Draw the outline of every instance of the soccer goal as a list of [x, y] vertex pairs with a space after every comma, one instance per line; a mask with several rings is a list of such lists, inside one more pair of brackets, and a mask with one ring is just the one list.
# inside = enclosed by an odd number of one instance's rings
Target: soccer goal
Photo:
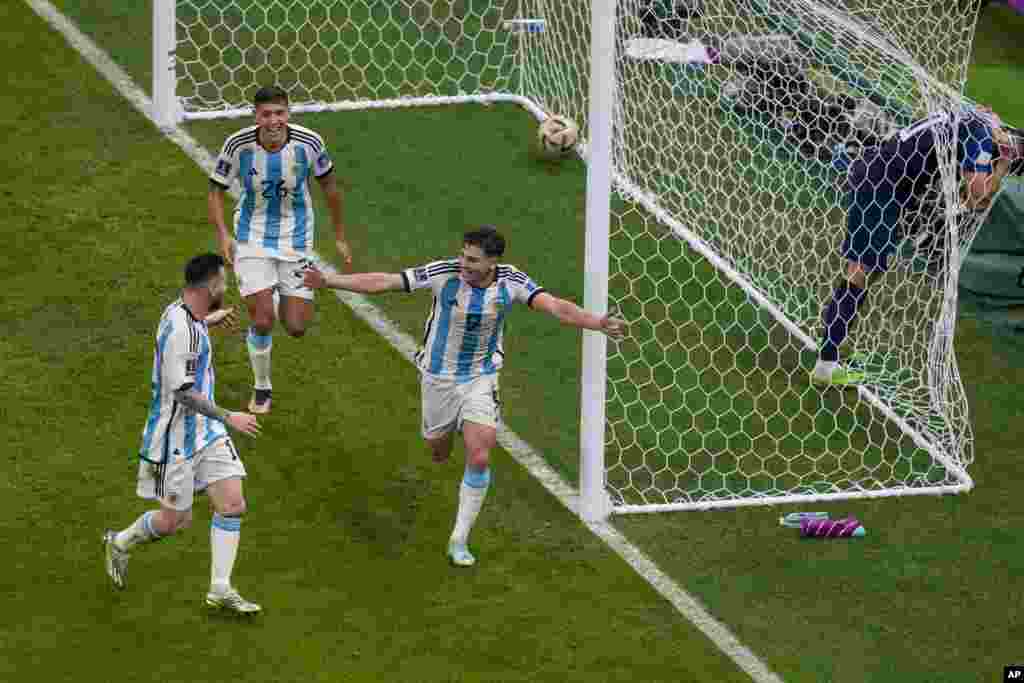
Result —
[[968, 209], [961, 197], [953, 126], [937, 127], [938, 180], [900, 219], [889, 269], [872, 281], [859, 319], [841, 350], [843, 362], [867, 378], [856, 390], [820, 389], [808, 381], [821, 333], [821, 308], [846, 267], [838, 249], [845, 232], [847, 168], [887, 136], [931, 114], [958, 120], [971, 107], [962, 94], [978, 3], [893, 0], [689, 0], [348, 0], [154, 0], [154, 104], [159, 122], [246, 115], [256, 86], [274, 82], [289, 90], [296, 112], [513, 101], [539, 118], [563, 113], [581, 124], [580, 156], [588, 163], [585, 306], [594, 311], [618, 310], [631, 324], [629, 338], [612, 344], [594, 332], [584, 334], [581, 412], [581, 511], [584, 516], [915, 494], [953, 493], [971, 489], [972, 436], [953, 347], [959, 266], [986, 213]]

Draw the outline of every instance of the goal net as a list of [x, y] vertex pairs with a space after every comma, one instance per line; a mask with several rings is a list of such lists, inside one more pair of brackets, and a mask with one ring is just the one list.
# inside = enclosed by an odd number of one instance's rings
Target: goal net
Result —
[[[953, 347], [959, 265], [985, 217], [985, 209], [966, 206], [959, 170], [962, 124], [976, 108], [961, 95], [976, 15], [975, 3], [880, 0], [690, 0], [618, 0], [615, 22], [608, 303], [631, 323], [628, 339], [609, 345], [605, 367], [604, 490], [615, 512], [636, 512], [969, 490], [972, 434]], [[300, 109], [337, 109], [504, 100], [518, 102], [540, 118], [557, 112], [579, 121], [584, 158], [589, 137], [591, 3], [578, 0], [354, 0], [342, 4], [317, 0], [178, 0], [174, 27], [175, 97], [181, 115], [194, 118], [243, 114], [256, 85], [274, 82], [288, 89]], [[912, 197], [891, 213], [887, 268], [873, 276], [840, 352], [843, 366], [865, 378], [855, 389], [820, 388], [809, 381], [823, 336], [822, 312], [847, 269], [841, 247], [848, 231], [853, 170], [891, 136], [923, 119], [934, 122], [930, 182], [914, 182]]]

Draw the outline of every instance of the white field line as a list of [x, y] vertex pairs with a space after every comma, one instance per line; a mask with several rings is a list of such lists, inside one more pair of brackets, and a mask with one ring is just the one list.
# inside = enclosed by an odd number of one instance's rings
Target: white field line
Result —
[[[620, 556], [641, 576], [757, 683], [782, 683], [782, 679], [773, 672], [724, 625], [713, 617], [699, 601], [684, 590], [661, 570], [657, 565], [608, 522], [582, 522]], [[72, 46], [131, 103], [153, 123], [151, 100], [109, 56], [46, 0], [26, 0], [27, 4], [52, 27], [63, 35]], [[568, 509], [578, 516], [579, 492], [549, 466], [532, 447], [506, 427], [501, 427], [498, 440], [502, 447]], [[384, 313], [361, 295], [336, 291], [338, 299], [348, 306], [411, 362], [418, 344], [388, 319]], [[160, 132], [182, 149], [207, 173], [213, 168], [213, 157], [181, 127], [162, 128]]]

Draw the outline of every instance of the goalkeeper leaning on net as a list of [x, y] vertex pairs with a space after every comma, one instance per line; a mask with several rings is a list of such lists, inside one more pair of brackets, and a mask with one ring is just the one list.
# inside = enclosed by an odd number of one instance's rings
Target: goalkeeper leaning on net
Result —
[[850, 165], [847, 175], [847, 233], [840, 252], [848, 260], [845, 278], [835, 289], [823, 312], [823, 333], [819, 357], [811, 376], [814, 383], [829, 385], [854, 385], [865, 381], [864, 373], [848, 369], [839, 364], [839, 350], [864, 298], [869, 274], [884, 272], [901, 238], [899, 224], [905, 212], [915, 210], [939, 177], [935, 140], [952, 135], [956, 125], [956, 155], [964, 208], [974, 211], [985, 211], [1007, 175], [1021, 175], [1024, 168], [1024, 131], [1003, 126], [988, 109], [955, 118], [949, 113], [936, 114], [905, 128], [874, 147], [866, 148], [862, 156]]

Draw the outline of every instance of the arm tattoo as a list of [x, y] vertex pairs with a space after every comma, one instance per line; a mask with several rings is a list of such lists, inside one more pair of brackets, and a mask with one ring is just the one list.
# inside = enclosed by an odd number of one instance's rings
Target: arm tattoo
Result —
[[194, 389], [190, 388], [174, 391], [176, 401], [185, 407], [203, 415], [222, 422], [226, 422], [231, 412], [218, 406], [212, 401], [203, 396]]

